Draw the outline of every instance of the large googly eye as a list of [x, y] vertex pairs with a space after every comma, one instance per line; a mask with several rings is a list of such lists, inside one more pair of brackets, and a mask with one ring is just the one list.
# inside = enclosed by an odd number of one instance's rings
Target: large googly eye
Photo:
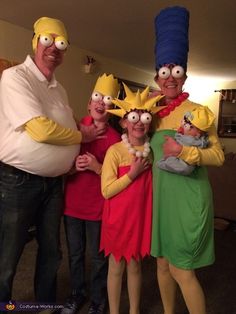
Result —
[[55, 38], [55, 45], [57, 48], [57, 49], [61, 50], [65, 50], [67, 48], [68, 44], [67, 40], [63, 37], [61, 36], [59, 36]]
[[166, 79], [170, 76], [170, 72], [171, 73], [169, 68], [167, 67], [161, 67], [158, 72], [158, 76], [161, 78]]
[[173, 67], [171, 72], [173, 77], [176, 78], [182, 78], [184, 76], [185, 72], [183, 67], [179, 66], [175, 66]]
[[93, 101], [97, 101], [95, 102], [101, 101], [103, 97], [102, 96], [101, 94], [97, 92], [93, 92], [92, 95], [92, 97], [91, 97]]
[[128, 121], [132, 123], [135, 123], [139, 121], [139, 114], [137, 112], [133, 111], [134, 112], [130, 112], [127, 117]]
[[140, 119], [143, 124], [147, 124], [151, 123], [152, 119], [152, 115], [150, 113], [146, 112], [147, 113], [143, 113], [140, 118]]
[[42, 45], [46, 47], [48, 47], [52, 45], [53, 41], [53, 37], [49, 35], [40, 35], [40, 36], [39, 40]]
[[104, 96], [103, 99], [104, 104], [107, 105], [111, 105], [112, 103], [113, 98], [110, 96]]

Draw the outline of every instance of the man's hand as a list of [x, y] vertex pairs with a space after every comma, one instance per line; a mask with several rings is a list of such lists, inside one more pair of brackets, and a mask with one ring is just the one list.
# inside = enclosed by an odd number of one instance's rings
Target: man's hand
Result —
[[104, 138], [107, 136], [102, 136], [102, 134], [104, 134], [106, 130], [107, 126], [103, 125], [104, 126], [95, 126], [94, 124], [90, 126], [86, 126], [81, 124], [80, 126], [80, 130], [82, 134], [82, 143], [90, 142], [96, 139], [100, 138]]
[[169, 136], [165, 136], [165, 141], [163, 145], [163, 158], [166, 158], [172, 156], [176, 157], [181, 153], [182, 149], [182, 145], [178, 144], [175, 140], [175, 139]]

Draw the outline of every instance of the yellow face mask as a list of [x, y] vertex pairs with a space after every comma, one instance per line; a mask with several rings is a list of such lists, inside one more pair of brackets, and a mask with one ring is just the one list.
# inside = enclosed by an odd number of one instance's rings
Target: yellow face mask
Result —
[[[58, 47], [63, 47], [68, 46], [68, 38], [66, 30], [64, 25], [60, 20], [52, 18], [46, 17], [41, 17], [41, 18], [37, 20], [34, 24], [34, 35], [32, 41], [33, 52], [34, 51], [35, 51], [37, 46], [38, 40], [41, 36], [44, 37], [49, 35], [49, 38], [52, 34], [59, 35], [54, 39], [55, 41], [55, 45], [58, 44]], [[42, 41], [45, 43], [50, 42], [50, 39], [42, 38]], [[66, 49], [65, 47], [64, 49], [60, 49], [62, 50]], [[54, 42], [52, 41], [51, 45]]]

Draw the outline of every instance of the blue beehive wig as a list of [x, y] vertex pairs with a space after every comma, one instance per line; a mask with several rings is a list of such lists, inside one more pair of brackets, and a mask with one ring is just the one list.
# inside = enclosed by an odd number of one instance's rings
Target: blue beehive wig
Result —
[[175, 6], [163, 9], [155, 18], [155, 32], [156, 36], [155, 53], [155, 61], [157, 71], [161, 67], [166, 64], [174, 64], [182, 66], [187, 71], [187, 63], [189, 47], [188, 35], [189, 23], [189, 11], [183, 7]]

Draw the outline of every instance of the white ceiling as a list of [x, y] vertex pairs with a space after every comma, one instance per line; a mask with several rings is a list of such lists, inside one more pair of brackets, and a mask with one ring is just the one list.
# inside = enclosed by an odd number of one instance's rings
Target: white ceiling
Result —
[[155, 40], [154, 31], [154, 19], [159, 10], [167, 6], [182, 5], [190, 10], [190, 28], [189, 32], [190, 46], [188, 69], [189, 75], [204, 75], [227, 80], [236, 80], [236, 0], [230, 0], [158, 0], [0, 0], [0, 19], [10, 22], [31, 30], [35, 20], [42, 16], [47, 16], [61, 19], [65, 24], [68, 31], [71, 43], [79, 47], [122, 62], [132, 65], [150, 72], [154, 72], [154, 44]]

